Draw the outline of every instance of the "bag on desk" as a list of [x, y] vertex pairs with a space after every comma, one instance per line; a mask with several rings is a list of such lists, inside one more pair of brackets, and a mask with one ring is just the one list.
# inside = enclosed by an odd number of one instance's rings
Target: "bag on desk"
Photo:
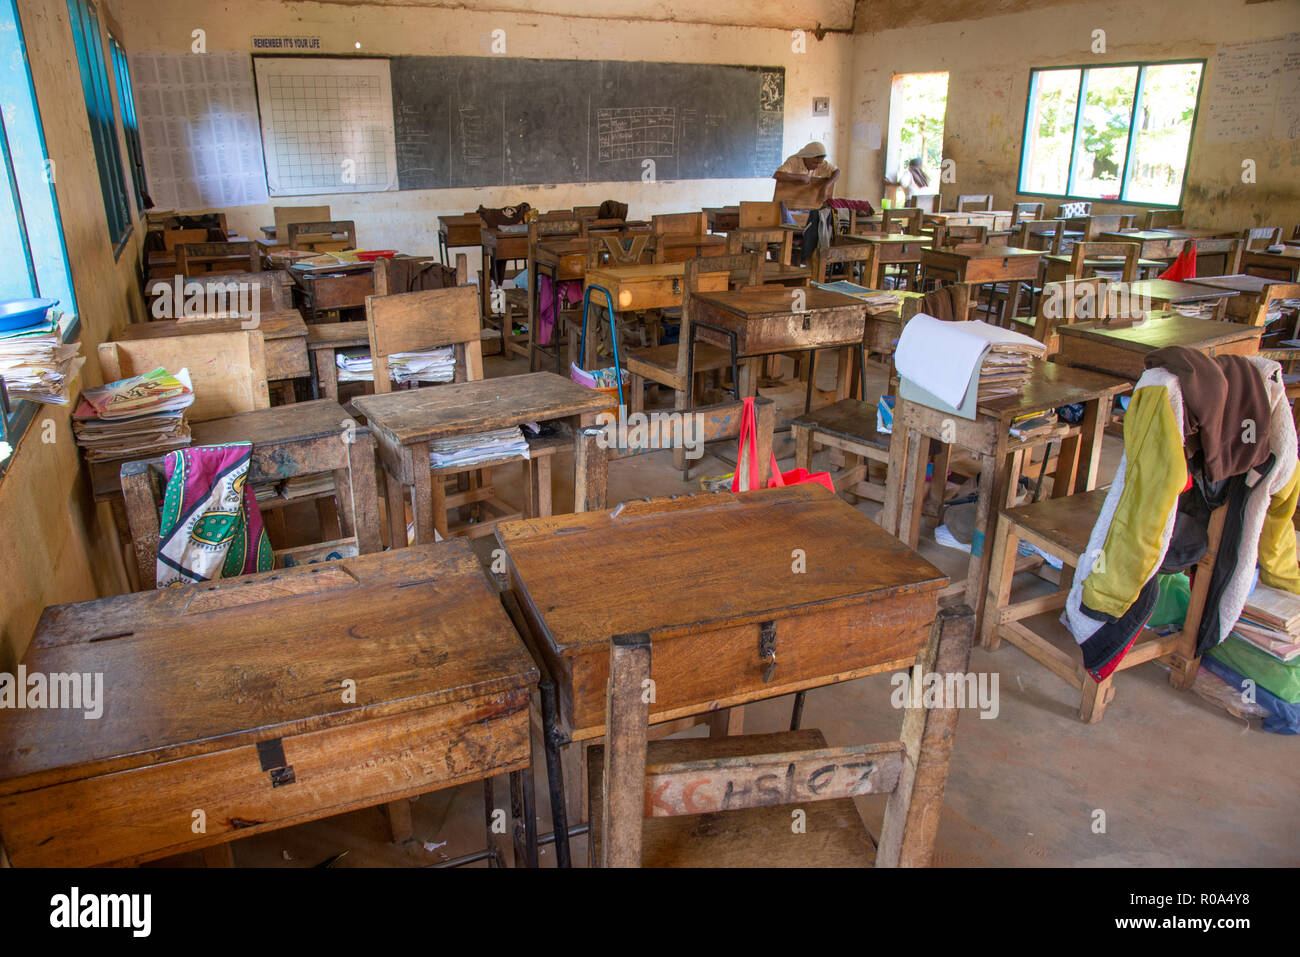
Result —
[[[736, 472], [732, 481], [731, 492], [740, 491], [740, 477], [742, 469], [747, 469], [750, 489], [760, 487], [760, 468], [755, 457], [757, 438], [757, 423], [753, 397], [745, 397], [739, 437]], [[784, 473], [780, 471], [774, 452], [770, 461], [771, 477], [764, 487], [773, 488], [808, 483], [821, 484], [834, 494], [835, 490], [830, 474], [826, 472], [813, 473], [803, 468], [797, 468]]]

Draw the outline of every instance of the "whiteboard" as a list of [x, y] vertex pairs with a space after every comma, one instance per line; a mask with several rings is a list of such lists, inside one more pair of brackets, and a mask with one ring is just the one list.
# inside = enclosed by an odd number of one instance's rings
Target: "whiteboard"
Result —
[[397, 180], [390, 70], [388, 59], [255, 57], [254, 62], [267, 183], [272, 196], [282, 196], [381, 191], [397, 189]]
[[1300, 138], [1300, 32], [1289, 35], [1220, 45], [1214, 58], [1213, 81], [1204, 130], [1206, 140], [1214, 142], [1248, 142], [1266, 140], [1294, 140]]
[[128, 55], [138, 123], [150, 194], [159, 209], [194, 210], [266, 203], [268, 195], [250, 58], [242, 53], [211, 53], [207, 54], [139, 52]]

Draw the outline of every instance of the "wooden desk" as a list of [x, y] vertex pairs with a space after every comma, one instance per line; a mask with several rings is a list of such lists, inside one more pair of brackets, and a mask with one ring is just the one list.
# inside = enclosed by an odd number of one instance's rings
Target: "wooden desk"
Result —
[[[547, 371], [523, 375], [445, 384], [432, 388], [405, 390], [356, 398], [353, 403], [364, 416], [375, 438], [387, 480], [386, 495], [390, 516], [404, 515], [404, 501], [412, 494], [416, 544], [434, 540], [434, 531], [445, 538], [452, 533], [446, 518], [447, 507], [482, 500], [501, 516], [519, 517], [521, 512], [496, 499], [490, 486], [456, 499], [447, 497], [441, 477], [430, 468], [430, 443], [436, 439], [510, 427], [529, 422], [560, 424], [570, 431], [530, 442], [530, 460], [510, 459], [480, 463], [482, 469], [525, 460], [530, 470], [529, 511], [541, 516], [551, 515], [551, 457], [559, 447], [572, 448], [572, 429], [594, 423], [596, 414], [610, 406], [610, 397]], [[468, 526], [464, 531], [474, 536], [490, 533], [500, 517]]]
[[261, 311], [256, 327], [251, 325], [252, 320], [237, 318], [162, 320], [128, 324], [116, 338], [120, 340], [137, 340], [211, 333], [232, 332], [255, 328], [263, 334], [267, 379], [271, 381], [307, 377], [310, 373], [307, 344], [308, 328], [299, 312], [291, 310]]
[[1218, 302], [1238, 295], [1234, 290], [1215, 288], [1189, 281], [1184, 282], [1156, 279], [1138, 281], [1126, 284], [1130, 305], [1141, 303], [1143, 312], [1168, 306]]
[[[155, 249], [149, 250], [145, 254], [149, 280], [172, 278], [176, 273], [176, 264], [177, 258], [174, 250]], [[227, 271], [244, 272], [248, 270], [249, 256], [247, 254], [227, 256], [205, 260], [206, 269], [204, 274]], [[232, 242], [248, 242], [247, 237], [234, 236], [225, 241]], [[231, 268], [225, 269], [226, 263]]]
[[[963, 447], [979, 458], [980, 471], [973, 546], [964, 588], [965, 600], [976, 612], [978, 626], [987, 589], [992, 541], [999, 508], [1013, 506], [1027, 452], [1050, 441], [1061, 442], [1052, 495], [1057, 498], [1095, 488], [1103, 438], [1113, 397], [1129, 389], [1129, 383], [1116, 377], [1034, 359], [1032, 375], [1019, 394], [979, 403], [974, 421], [897, 397], [891, 438], [885, 500], [880, 516], [882, 526], [915, 548], [919, 537], [931, 441]], [[1022, 441], [1008, 432], [1013, 420], [1022, 414], [1057, 409], [1077, 402], [1086, 406], [1081, 424], [1072, 427], [1062, 423], [1050, 433]]]
[[1298, 282], [1297, 275], [1300, 270], [1300, 246], [1286, 246], [1282, 251], [1274, 253], [1248, 250], [1243, 252], [1242, 267], [1248, 274], [1263, 276], [1286, 282]]
[[[692, 299], [691, 356], [694, 342], [704, 342], [731, 350], [733, 375], [741, 396], [756, 395], [759, 359], [765, 355], [830, 348], [839, 348], [836, 399], [848, 397], [854, 351], [860, 353], [864, 339], [866, 307], [860, 300], [815, 286], [797, 290], [762, 286], [741, 291], [704, 292]], [[796, 294], [800, 294], [803, 309], [797, 309]], [[688, 390], [687, 407], [691, 404]]]
[[[760, 265], [760, 284], [787, 287], [800, 287], [807, 286], [812, 278], [808, 266], [786, 264], [770, 260], [763, 260]], [[744, 282], [748, 275], [742, 270], [732, 271], [731, 278], [733, 282]]]
[[1227, 299], [1226, 314], [1231, 320], [1250, 325], [1266, 324], [1267, 320], [1260, 321], [1259, 310], [1264, 304], [1271, 287], [1280, 287], [1272, 292], [1280, 298], [1293, 298], [1287, 292], [1300, 292], [1300, 290], [1281, 288], [1294, 285], [1264, 277], [1240, 274], [1197, 278], [1186, 281], [1195, 285], [1202, 285], [1218, 290], [1227, 290], [1235, 294]]
[[321, 269], [304, 269], [291, 266], [288, 271], [293, 281], [300, 307], [304, 309], [308, 323], [316, 322], [320, 313], [363, 308], [366, 297], [375, 293], [373, 263], [369, 262], [355, 263], [343, 263], [338, 266]]
[[[505, 263], [512, 261], [525, 261], [529, 258], [528, 224], [521, 224], [496, 227], [480, 226], [478, 243], [481, 247], [482, 265], [479, 286], [481, 314], [485, 323], [494, 322], [497, 318], [491, 309], [491, 288], [494, 282], [498, 284], [504, 279]], [[500, 320], [506, 323], [510, 322], [508, 314]], [[502, 278], [496, 277], [499, 271]]]
[[883, 286], [885, 267], [891, 265], [910, 266], [909, 272], [914, 274], [922, 262], [926, 251], [931, 241], [928, 237], [905, 234], [857, 233], [853, 238], [873, 247], [873, 255], [863, 279], [864, 285], [876, 290]]
[[312, 369], [314, 396], [337, 399], [339, 392], [338, 370], [336, 363], [337, 351], [347, 348], [363, 348], [369, 350], [368, 323], [363, 320], [332, 323], [317, 323], [308, 327], [307, 342]]
[[1224, 235], [1220, 230], [1173, 227], [1163, 229], [1104, 231], [1097, 234], [1097, 242], [1139, 242], [1142, 246], [1140, 256], [1145, 259], [1160, 260], [1172, 260], [1178, 256], [1187, 240], [1199, 238], [1212, 238]]
[[[604, 733], [610, 637], [621, 633], [649, 631], [654, 642], [652, 723], [663, 722], [910, 666], [925, 643], [945, 578], [940, 571], [820, 486], [803, 486], [631, 502], [614, 509], [498, 526], [496, 539], [505, 552], [510, 584], [556, 688], [553, 700], [543, 706], [556, 835], [565, 835], [567, 816], [559, 757], [561, 744], [590, 740]], [[791, 554], [807, 554], [804, 573], [791, 575]], [[562, 861], [567, 857], [567, 841], [556, 846]]]
[[[539, 346], [537, 324], [540, 311], [540, 276], [546, 273], [552, 280], [551, 299], [554, 322], [550, 347], [555, 350], [556, 374], [564, 374], [563, 359], [559, 348], [560, 330], [559, 283], [568, 280], [581, 280], [585, 277], [588, 247], [588, 240], [575, 237], [539, 240], [529, 252], [529, 335], [534, 347]], [[533, 364], [532, 356], [534, 349], [530, 348], [530, 372]]]
[[1032, 283], [1038, 276], [1043, 251], [1007, 246], [964, 246], [959, 249], [925, 250], [923, 254], [921, 289], [925, 289], [930, 279], [981, 285], [1008, 283], [1013, 290], [1007, 302], [1005, 315], [1013, 317], [1018, 315], [1022, 283]]
[[1262, 328], [1235, 323], [1183, 316], [1175, 313], [1151, 314], [1140, 326], [1114, 328], [1097, 321], [1058, 325], [1056, 330], [1060, 338], [1058, 361], [1082, 368], [1096, 370], [1136, 381], [1145, 369], [1144, 358], [1150, 351], [1169, 346], [1185, 346], [1211, 355], [1253, 355], [1258, 352]]
[[736, 205], [722, 207], [704, 208], [708, 230], [712, 233], [725, 233], [739, 227], [740, 206]]
[[463, 214], [439, 216], [438, 222], [440, 261], [449, 265], [450, 259], [449, 251], [454, 248], [478, 246], [481, 240], [480, 233], [482, 221], [476, 212], [468, 212]]
[[[1061, 254], [1044, 254], [1042, 258], [1044, 282], [1057, 282], [1069, 279], [1073, 256]], [[1099, 271], [1122, 271], [1124, 264], [1124, 256], [1099, 256], [1084, 259], [1084, 275], [1072, 278], [1079, 279], [1093, 276]], [[1157, 274], [1167, 268], [1169, 263], [1154, 259], [1140, 258], [1137, 262], [1137, 272], [1139, 279], [1154, 279]]]
[[[538, 673], [467, 542], [450, 542], [308, 566], [46, 608], [24, 662], [29, 671], [102, 674], [102, 718], [87, 721], [79, 709], [14, 710], [0, 724], [0, 827], [11, 862], [18, 866], [84, 866], [137, 863], [507, 773], [526, 799], [519, 773], [530, 768], [529, 701]], [[535, 842], [529, 807], [521, 823]], [[195, 833], [196, 809], [202, 811], [206, 831]]]
[[705, 234], [667, 234], [659, 235], [658, 242], [661, 258], [667, 263], [683, 263], [689, 259], [710, 255], [724, 255], [726, 251], [727, 236], [719, 234], [707, 233]]

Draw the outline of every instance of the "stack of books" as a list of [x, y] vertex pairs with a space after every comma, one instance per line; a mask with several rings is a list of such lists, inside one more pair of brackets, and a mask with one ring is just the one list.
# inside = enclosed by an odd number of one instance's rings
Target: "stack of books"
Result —
[[0, 334], [0, 374], [4, 379], [9, 399], [21, 399], [52, 404], [66, 405], [70, 402], [69, 390], [84, 362], [78, 343], [63, 344], [57, 316], [51, 309], [51, 317], [34, 326]]
[[433, 440], [430, 444], [430, 456], [431, 466], [436, 469], [471, 465], [495, 460], [518, 458], [529, 459], [529, 446], [519, 425], [508, 428]]
[[174, 376], [161, 367], [148, 373], [83, 391], [81, 400], [73, 416], [73, 427], [77, 443], [84, 451], [87, 462], [148, 458], [160, 453], [189, 446], [191, 437], [184, 415], [194, 398], [188, 370], [182, 369]]
[[[422, 382], [449, 382], [454, 380], [455, 365], [454, 348], [447, 346], [429, 350], [393, 353], [388, 356], [389, 374], [391, 380], [400, 384], [411, 381]], [[340, 353], [336, 354], [339, 382], [373, 381], [373, 363], [369, 353]]]
[[1300, 596], [1265, 585], [1260, 583], [1248, 598], [1245, 607], [1232, 632], [1235, 636], [1283, 662], [1288, 662], [1300, 657]]
[[1042, 356], [1044, 352], [1040, 344], [1037, 348], [1012, 342], [1002, 343], [995, 342], [990, 347], [981, 364], [977, 399], [981, 402], [991, 399], [1019, 394], [1030, 377], [1032, 368], [1031, 360]]

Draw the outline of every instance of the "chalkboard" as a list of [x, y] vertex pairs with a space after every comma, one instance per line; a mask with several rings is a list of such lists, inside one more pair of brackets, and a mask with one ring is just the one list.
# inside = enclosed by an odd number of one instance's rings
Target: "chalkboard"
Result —
[[783, 162], [784, 68], [673, 63], [528, 59], [497, 57], [393, 57], [390, 64], [399, 189], [643, 180], [647, 174], [646, 160], [653, 160], [653, 177], [658, 180], [768, 177]]

